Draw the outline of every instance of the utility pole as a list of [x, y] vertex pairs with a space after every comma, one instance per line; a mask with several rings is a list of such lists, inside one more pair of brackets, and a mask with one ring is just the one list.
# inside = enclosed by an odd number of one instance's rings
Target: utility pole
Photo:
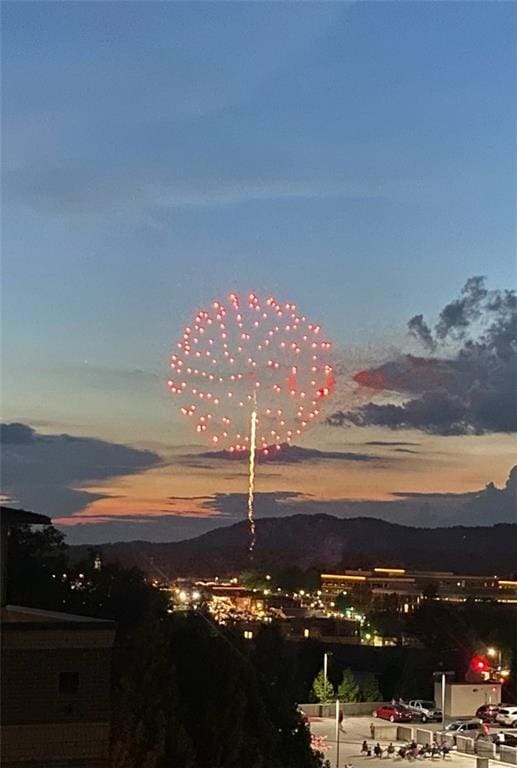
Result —
[[446, 696], [446, 692], [447, 676], [452, 676], [456, 673], [453, 671], [441, 671], [433, 673], [433, 677], [441, 677], [441, 700], [442, 722], [442, 731], [445, 727], [445, 716]]
[[325, 703], [327, 703], [328, 677], [328, 657], [333, 654], [330, 652], [325, 652], [323, 661], [324, 683], [324, 697]]
[[339, 768], [339, 758], [340, 760], [339, 751], [339, 747], [340, 725], [339, 721], [340, 709], [340, 703], [338, 699], [336, 699], [335, 727], [336, 733], [336, 767], [334, 768]]

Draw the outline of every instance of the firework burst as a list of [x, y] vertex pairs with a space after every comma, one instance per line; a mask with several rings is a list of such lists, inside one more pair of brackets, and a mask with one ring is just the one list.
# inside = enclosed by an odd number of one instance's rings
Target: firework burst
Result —
[[281, 444], [289, 444], [318, 420], [323, 401], [331, 395], [335, 385], [334, 370], [331, 360], [331, 343], [324, 338], [320, 326], [299, 313], [295, 304], [278, 302], [272, 295], [263, 301], [252, 292], [244, 300], [232, 292], [226, 301], [214, 300], [209, 308], [198, 311], [190, 324], [186, 326], [170, 362], [171, 373], [168, 385], [171, 393], [178, 398], [181, 413], [191, 422], [194, 430], [212, 445], [228, 451], [250, 453], [250, 476], [248, 514], [254, 542], [253, 499], [256, 450], [268, 455], [271, 451], [281, 451]]

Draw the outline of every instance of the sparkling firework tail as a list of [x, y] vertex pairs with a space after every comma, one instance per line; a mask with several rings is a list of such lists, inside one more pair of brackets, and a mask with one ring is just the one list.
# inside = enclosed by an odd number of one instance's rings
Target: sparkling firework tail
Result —
[[253, 406], [251, 414], [250, 431], [249, 477], [248, 496], [248, 510], [247, 514], [248, 518], [250, 533], [250, 540], [249, 551], [252, 553], [256, 542], [256, 530], [254, 516], [254, 497], [255, 475], [256, 439], [257, 409], [257, 402], [256, 395], [254, 392], [253, 402]]

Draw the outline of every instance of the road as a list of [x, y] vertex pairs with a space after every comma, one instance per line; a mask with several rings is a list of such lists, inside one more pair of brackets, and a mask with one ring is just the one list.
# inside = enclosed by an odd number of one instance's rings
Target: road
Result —
[[[351, 765], [355, 768], [381, 768], [385, 768], [389, 758], [380, 759], [373, 757], [369, 758], [360, 754], [361, 744], [366, 739], [371, 745], [370, 723], [390, 725], [390, 723], [365, 716], [361, 717], [346, 717], [343, 723], [345, 731], [339, 734], [339, 766], [337, 766], [335, 719], [327, 718], [310, 718], [311, 732], [316, 735], [326, 737], [325, 741], [330, 748], [325, 752], [325, 756], [330, 762], [331, 768], [343, 768], [347, 765]], [[475, 758], [467, 755], [459, 755], [455, 752], [446, 760], [436, 758], [432, 760], [428, 758], [422, 762], [443, 766], [444, 762], [453, 764], [450, 768], [475, 768]], [[428, 723], [424, 727], [430, 730], [441, 730], [441, 723]], [[389, 742], [385, 740], [380, 740], [381, 746], [386, 747]], [[400, 758], [391, 758], [394, 762], [401, 763]]]

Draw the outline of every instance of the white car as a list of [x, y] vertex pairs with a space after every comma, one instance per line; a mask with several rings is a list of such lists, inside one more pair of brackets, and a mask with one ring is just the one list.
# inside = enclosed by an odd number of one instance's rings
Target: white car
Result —
[[517, 728], [517, 706], [506, 706], [508, 707], [501, 708], [496, 716], [496, 722], [511, 728]]
[[482, 721], [478, 718], [466, 721], [462, 720], [453, 721], [444, 729], [448, 732], [458, 733], [464, 735], [470, 732], [474, 732], [479, 731], [482, 725]]

